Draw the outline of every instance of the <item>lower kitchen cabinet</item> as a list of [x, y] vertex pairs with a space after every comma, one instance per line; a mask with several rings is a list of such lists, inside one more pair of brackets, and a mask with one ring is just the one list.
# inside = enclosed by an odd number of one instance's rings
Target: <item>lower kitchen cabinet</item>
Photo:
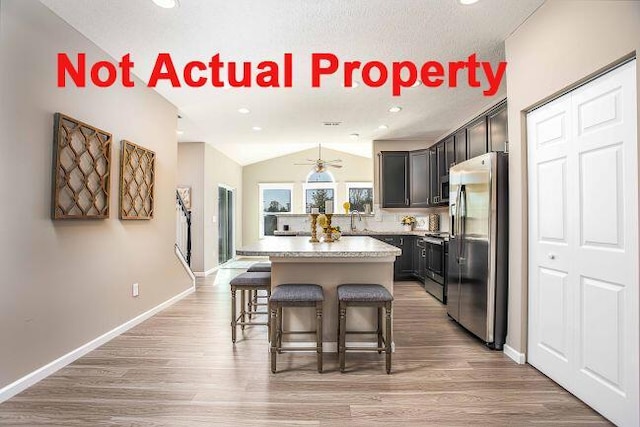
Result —
[[402, 254], [396, 258], [394, 265], [394, 280], [409, 280], [413, 278], [413, 252], [416, 236], [408, 235], [378, 235], [373, 237], [384, 242], [400, 248], [402, 250]]

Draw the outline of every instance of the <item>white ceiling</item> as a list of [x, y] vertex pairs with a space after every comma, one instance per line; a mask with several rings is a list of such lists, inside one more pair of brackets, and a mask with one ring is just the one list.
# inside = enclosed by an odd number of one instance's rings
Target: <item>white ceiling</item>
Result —
[[[183, 117], [179, 124], [184, 132], [178, 141], [206, 141], [243, 165], [312, 147], [321, 142], [326, 147], [370, 157], [373, 139], [417, 139], [437, 137], [488, 104], [505, 96], [505, 83], [494, 99], [485, 98], [479, 89], [462, 85], [455, 89], [418, 87], [405, 90], [401, 97], [392, 97], [390, 84], [374, 89], [361, 84], [358, 88], [345, 89], [336, 75], [324, 80], [321, 88], [311, 89], [310, 58], [312, 53], [332, 52], [341, 60], [382, 61], [390, 66], [393, 61], [410, 60], [420, 64], [432, 59], [443, 62], [465, 59], [474, 52], [480, 60], [496, 62], [504, 59], [504, 40], [545, 0], [483, 0], [471, 6], [463, 6], [456, 0], [317, 0], [181, 0], [178, 8], [162, 9], [149, 0], [40, 0], [58, 15], [116, 59], [129, 52], [135, 64], [134, 72], [146, 83], [158, 52], [169, 52], [177, 66], [196, 59], [206, 62], [218, 52], [223, 61], [282, 61], [283, 52], [294, 53], [293, 88], [240, 88], [218, 89], [207, 86], [200, 88], [173, 88], [163, 85], [156, 90], [178, 107]], [[340, 127], [325, 127], [323, 121], [341, 121]], [[395, 115], [387, 110], [397, 104], [404, 109]], [[240, 107], [250, 108], [251, 114], [237, 113]], [[360, 134], [358, 141], [348, 137], [351, 132]], [[388, 124], [389, 130], [376, 130], [380, 124]], [[261, 131], [252, 130], [253, 125], [261, 127]]]

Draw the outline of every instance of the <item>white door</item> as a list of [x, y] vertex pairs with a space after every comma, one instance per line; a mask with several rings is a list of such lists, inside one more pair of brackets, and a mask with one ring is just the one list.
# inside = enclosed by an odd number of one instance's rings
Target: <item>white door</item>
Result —
[[563, 96], [527, 114], [529, 189], [529, 324], [528, 362], [615, 423], [622, 426], [640, 426], [639, 406], [640, 363], [639, 300], [638, 174], [636, 64], [634, 60]]

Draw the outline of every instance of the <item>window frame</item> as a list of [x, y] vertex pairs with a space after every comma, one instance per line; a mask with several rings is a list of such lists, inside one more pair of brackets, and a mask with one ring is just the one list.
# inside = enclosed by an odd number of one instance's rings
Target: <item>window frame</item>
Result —
[[371, 208], [371, 213], [373, 213], [374, 202], [375, 200], [374, 186], [372, 181], [362, 182], [345, 182], [345, 193], [347, 201], [350, 201], [350, 189], [355, 188], [371, 188], [372, 197]]
[[264, 203], [264, 190], [289, 190], [291, 199], [289, 212], [281, 212], [284, 213], [294, 213], [294, 183], [258, 183], [259, 195], [259, 238], [264, 238], [264, 219], [265, 213], [263, 209]]

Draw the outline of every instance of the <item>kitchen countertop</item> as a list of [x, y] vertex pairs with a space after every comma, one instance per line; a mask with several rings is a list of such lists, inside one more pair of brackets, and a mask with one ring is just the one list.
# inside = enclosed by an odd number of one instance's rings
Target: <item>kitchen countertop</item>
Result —
[[[402, 231], [385, 231], [363, 230], [358, 230], [354, 232], [350, 231], [342, 231], [342, 236], [358, 236], [381, 235], [407, 235], [424, 236], [430, 232], [424, 230]], [[274, 231], [274, 236], [310, 236], [310, 231], [278, 231]], [[320, 234], [320, 230], [318, 233]]]
[[302, 236], [273, 237], [269, 236], [255, 243], [236, 250], [237, 255], [248, 256], [264, 256], [288, 258], [376, 258], [401, 256], [402, 251], [398, 248], [367, 236], [344, 236], [338, 241], [330, 243], [310, 243], [308, 237]]
[[[342, 232], [342, 237], [355, 236], [376, 236], [391, 235], [406, 236], [429, 237], [436, 239], [440, 239], [445, 241], [449, 241], [449, 236], [448, 232], [431, 232], [424, 230], [402, 231], [383, 231], [361, 230], [354, 232], [348, 231]], [[279, 237], [288, 236], [310, 236], [310, 231], [275, 231], [273, 235]], [[320, 236], [320, 231], [317, 235]]]

